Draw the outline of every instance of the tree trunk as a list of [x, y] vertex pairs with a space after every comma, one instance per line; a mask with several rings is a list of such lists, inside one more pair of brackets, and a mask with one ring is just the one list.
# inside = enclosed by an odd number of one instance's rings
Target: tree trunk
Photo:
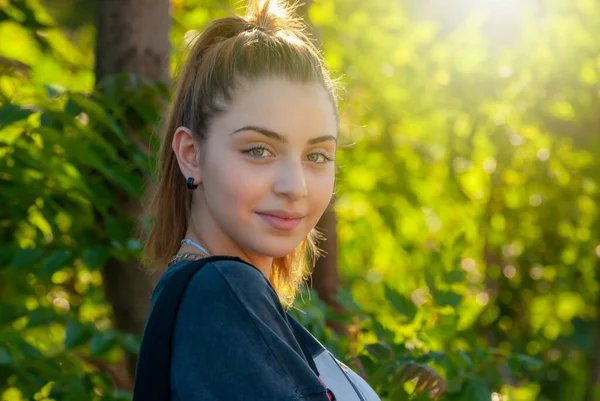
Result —
[[108, 75], [123, 73], [131, 73], [139, 75], [151, 80], [168, 82], [169, 78], [170, 45], [169, 38], [171, 19], [169, 11], [170, 0], [103, 0], [100, 4], [98, 12], [97, 29], [96, 62], [95, 66], [96, 82]]
[[[585, 401], [600, 401], [600, 352], [598, 351], [600, 346], [600, 316], [596, 316], [596, 320], [594, 326], [595, 329], [593, 350], [596, 350], [589, 359], [589, 383], [586, 389]], [[600, 264], [597, 264], [596, 273], [596, 281], [600, 283]], [[600, 310], [600, 299], [598, 299], [596, 303], [597, 310]]]
[[[320, 220], [317, 226], [319, 230], [323, 233], [325, 240], [320, 246], [325, 255], [318, 259], [311, 278], [311, 283], [313, 287], [317, 292], [320, 298], [336, 312], [339, 313], [345, 312], [343, 306], [334, 299], [341, 285], [341, 280], [339, 275], [338, 266], [337, 237], [336, 225], [337, 219], [332, 206], [330, 206]], [[339, 322], [333, 321], [329, 321], [326, 323], [338, 333], [344, 335], [349, 335], [349, 328]]]
[[[311, 279], [311, 284], [318, 294], [320, 298], [336, 312], [343, 312], [343, 308], [334, 298], [341, 284], [338, 267], [337, 234], [337, 219], [332, 205], [330, 205], [316, 226], [326, 239], [319, 245], [325, 254], [317, 260]], [[309, 17], [308, 12], [313, 0], [309, 0], [301, 3], [297, 9], [298, 15], [303, 18], [308, 28], [309, 32], [318, 44], [320, 44], [320, 36], [318, 30], [312, 23]], [[329, 326], [339, 333], [345, 335], [349, 334], [348, 328], [338, 322], [328, 322]]]
[[[169, 0], [104, 0], [99, 3], [97, 25], [96, 62], [95, 67], [96, 83], [100, 82], [105, 76], [122, 73], [132, 73], [153, 81], [167, 82], [169, 78], [170, 45], [169, 36], [171, 21], [169, 11]], [[158, 274], [151, 276], [143, 270], [137, 260], [131, 259], [123, 262], [111, 258], [102, 270], [106, 297], [113, 307], [115, 325], [118, 330], [136, 334], [142, 333], [149, 310], [151, 292], [158, 278]], [[116, 382], [121, 383], [119, 387], [132, 391], [136, 356], [129, 355], [120, 371], [125, 377], [114, 378]], [[124, 211], [133, 218], [137, 218], [142, 212], [142, 203], [119, 194]]]
[[[596, 401], [600, 400], [600, 352], [596, 351], [590, 359], [590, 367], [589, 380], [590, 382], [586, 390], [586, 401]], [[592, 349], [598, 350], [600, 346], [600, 318], [597, 318], [595, 326], [596, 331], [594, 341], [594, 348]]]

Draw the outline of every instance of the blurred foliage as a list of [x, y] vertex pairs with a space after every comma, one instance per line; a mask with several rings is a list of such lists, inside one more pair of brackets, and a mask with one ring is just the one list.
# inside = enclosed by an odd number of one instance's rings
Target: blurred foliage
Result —
[[[341, 107], [341, 136], [353, 146], [338, 151], [337, 205], [340, 269], [348, 286], [337, 296], [348, 312], [338, 316], [307, 289], [292, 311], [337, 357], [364, 371], [383, 400], [428, 399], [426, 388], [443, 382], [447, 388], [440, 400], [590, 401], [600, 399], [593, 377], [600, 371], [596, 358], [599, 342], [600, 225], [598, 221], [600, 156], [600, 6], [593, 0], [504, 1], [456, 1], [455, 8], [430, 6], [437, 2], [398, 1], [319, 0], [310, 9], [328, 61], [347, 88]], [[113, 76], [101, 83], [102, 92], [93, 89], [94, 1], [55, 2], [0, 0], [0, 226], [0, 399], [5, 400], [126, 400], [131, 395], [119, 390], [117, 365], [125, 350], [136, 352], [139, 338], [114, 331], [99, 269], [109, 257], [124, 259], [140, 252], [133, 225], [120, 206], [125, 197], [140, 199], [150, 175], [159, 105], [168, 96], [167, 89], [131, 76]], [[228, 9], [222, 1], [173, 1], [173, 70], [195, 32]], [[351, 328], [349, 338], [339, 336], [326, 326], [326, 320], [342, 320]]]

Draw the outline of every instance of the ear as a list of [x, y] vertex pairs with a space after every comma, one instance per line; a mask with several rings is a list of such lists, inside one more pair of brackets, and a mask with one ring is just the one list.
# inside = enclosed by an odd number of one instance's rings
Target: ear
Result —
[[200, 148], [191, 130], [186, 127], [178, 127], [173, 137], [172, 148], [177, 158], [179, 166], [186, 179], [189, 177], [194, 177], [194, 184], [200, 184], [202, 181], [200, 165]]

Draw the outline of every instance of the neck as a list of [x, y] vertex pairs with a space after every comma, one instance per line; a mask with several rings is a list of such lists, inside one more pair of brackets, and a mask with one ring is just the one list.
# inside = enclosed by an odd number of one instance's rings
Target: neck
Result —
[[[220, 230], [212, 230], [204, 224], [202, 226], [204, 230], [198, 230], [192, 220], [190, 222], [185, 237], [194, 241], [206, 249], [211, 256], [221, 255], [238, 257], [259, 269], [268, 280], [272, 271], [273, 258], [267, 256], [256, 254], [246, 249], [242, 248]], [[201, 251], [192, 245], [183, 242], [178, 252], [185, 252], [200, 253]]]

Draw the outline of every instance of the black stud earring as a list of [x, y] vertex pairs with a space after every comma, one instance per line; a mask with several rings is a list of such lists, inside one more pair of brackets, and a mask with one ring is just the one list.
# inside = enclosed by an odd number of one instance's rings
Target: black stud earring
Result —
[[195, 190], [198, 186], [197, 184], [194, 184], [194, 177], [189, 177], [187, 180], [187, 188], [191, 190]]

